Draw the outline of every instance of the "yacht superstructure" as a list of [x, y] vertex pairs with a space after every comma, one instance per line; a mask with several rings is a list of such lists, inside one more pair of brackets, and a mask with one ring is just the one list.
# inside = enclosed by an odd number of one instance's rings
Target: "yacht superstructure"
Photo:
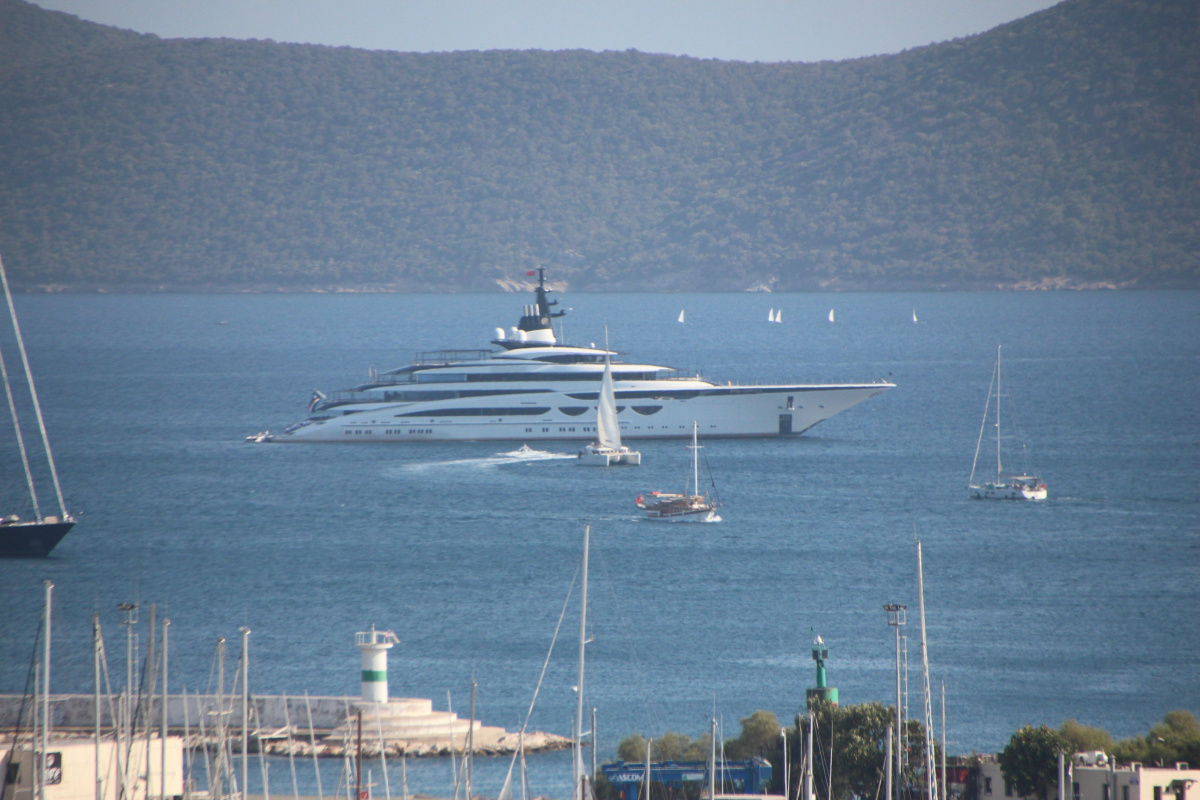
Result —
[[705, 438], [798, 435], [820, 422], [890, 388], [892, 383], [740, 385], [717, 385], [697, 375], [684, 377], [668, 366], [614, 360], [619, 354], [606, 349], [559, 344], [552, 321], [563, 314], [548, 297], [543, 270], [539, 270], [535, 304], [527, 305], [518, 324], [507, 332], [497, 327], [492, 343], [497, 350], [444, 350], [419, 354], [410, 365], [373, 376], [369, 382], [328, 396], [315, 391], [308, 418], [267, 439], [276, 442], [400, 442], [466, 440], [595, 440], [597, 409], [607, 354], [610, 362], [622, 438], [689, 438], [696, 420]]

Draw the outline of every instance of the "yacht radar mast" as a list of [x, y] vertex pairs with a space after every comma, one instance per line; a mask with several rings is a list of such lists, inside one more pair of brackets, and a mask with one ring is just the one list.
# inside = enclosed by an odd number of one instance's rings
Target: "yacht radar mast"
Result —
[[[539, 267], [536, 271], [538, 280], [535, 290], [535, 304], [524, 306], [522, 315], [517, 326], [511, 329], [511, 337], [503, 335], [502, 329], [497, 330], [497, 338], [491, 342], [508, 350], [523, 347], [554, 346], [557, 342], [553, 328], [553, 320], [565, 316], [565, 310], [554, 311], [553, 307], [558, 305], [558, 300], [549, 300], [544, 278], [544, 267]], [[532, 276], [534, 271], [529, 271], [527, 275]]]

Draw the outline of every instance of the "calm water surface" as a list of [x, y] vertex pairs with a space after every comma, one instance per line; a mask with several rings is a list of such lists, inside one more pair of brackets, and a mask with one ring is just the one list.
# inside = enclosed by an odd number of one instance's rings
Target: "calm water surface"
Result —
[[[494, 327], [513, 325], [526, 296], [24, 296], [16, 298], [69, 505], [81, 522], [47, 561], [0, 561], [0, 692], [23, 691], [46, 579], [55, 581], [54, 690], [91, 691], [90, 613], [99, 610], [117, 675], [124, 672], [117, 602], [138, 601], [171, 617], [172, 686], [207, 687], [216, 639], [250, 626], [255, 692], [357, 695], [359, 664], [352, 634], [374, 623], [402, 637], [389, 662], [392, 695], [428, 697], [465, 714], [469, 680], [479, 681], [479, 714], [486, 724], [518, 728], [578, 562], [582, 526], [594, 526], [587, 703], [597, 708], [602, 758], [629, 732], [702, 734], [714, 708], [734, 736], [741, 718], [762, 707], [790, 721], [813, 680], [810, 628], [830, 646], [829, 676], [845, 704], [892, 698], [893, 639], [881, 605], [906, 602], [910, 609], [911, 714], [920, 712], [915, 540], [924, 542], [930, 659], [934, 685], [945, 682], [950, 751], [997, 751], [1018, 726], [1077, 719], [1124, 737], [1144, 732], [1172, 708], [1200, 709], [1200, 293], [1142, 293], [565, 296], [567, 340], [598, 343], [607, 323], [613, 347], [641, 360], [695, 369], [721, 382], [891, 379], [899, 386], [794, 440], [714, 441], [705, 449], [724, 506], [720, 525], [663, 527], [635, 520], [631, 498], [646, 489], [680, 487], [690, 464], [682, 442], [645, 442], [640, 470], [581, 470], [566, 458], [521, 462], [501, 456], [521, 443], [250, 447], [243, 436], [299, 420], [311, 391], [344, 388], [425, 348], [482, 346]], [[1014, 447], [1049, 484], [1051, 500], [1038, 505], [970, 502], [964, 493], [997, 344], [1003, 344]], [[574, 624], [566, 625], [531, 727], [567, 734], [574, 707]], [[532, 759], [533, 793], [565, 796], [570, 759], [558, 753]], [[408, 765], [410, 789], [447, 794], [450, 765], [438, 760]], [[507, 762], [476, 767], [476, 790], [495, 796]], [[272, 773], [273, 792], [291, 791], [285, 759]], [[784, 324], [767, 324], [767, 309], [782, 307]], [[565, 442], [538, 447], [567, 455], [577, 447]], [[21, 479], [4, 471], [5, 496]], [[327, 793], [341, 765], [327, 764]]]

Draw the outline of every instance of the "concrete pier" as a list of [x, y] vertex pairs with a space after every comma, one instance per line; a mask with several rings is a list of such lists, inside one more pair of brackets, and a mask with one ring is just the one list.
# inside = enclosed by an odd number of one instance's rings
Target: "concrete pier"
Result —
[[[253, 751], [260, 745], [267, 753], [312, 753], [311, 740], [316, 739], [318, 755], [339, 756], [357, 743], [357, 710], [363, 710], [363, 752], [378, 754], [381, 744], [389, 754], [417, 756], [465, 752], [471, 723], [452, 712], [434, 710], [431, 700], [419, 698], [390, 698], [386, 703], [364, 702], [361, 697], [327, 696], [258, 695], [250, 698]], [[213, 715], [223, 708], [233, 729], [240, 729], [240, 695], [169, 695], [167, 713], [169, 733], [184, 734], [186, 717], [190, 734], [198, 740], [201, 717], [210, 730]], [[95, 723], [93, 695], [51, 695], [51, 720], [54, 731], [91, 732]], [[518, 735], [501, 728], [486, 726], [476, 719], [473, 738], [476, 753], [515, 753]], [[10, 731], [16, 728], [23, 703], [25, 708], [21, 727], [28, 728], [33, 705], [22, 695], [0, 695], [0, 730]], [[563, 749], [571, 744], [569, 738], [541, 732], [527, 732], [523, 740], [526, 751]], [[101, 725], [107, 729], [112, 727], [110, 709], [119, 708], [119, 697], [101, 697]], [[160, 719], [160, 699], [155, 697], [153, 719]], [[309, 727], [309, 707], [313, 718]]]

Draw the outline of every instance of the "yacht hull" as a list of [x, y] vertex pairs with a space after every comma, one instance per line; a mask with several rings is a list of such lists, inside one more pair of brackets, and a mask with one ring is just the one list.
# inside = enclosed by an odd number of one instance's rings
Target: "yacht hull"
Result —
[[984, 485], [972, 485], [967, 489], [970, 499], [1039, 501], [1046, 500], [1048, 493], [1045, 485], [1034, 487], [1005, 484], [986, 484]]
[[46, 557], [75, 525], [73, 521], [61, 522], [23, 522], [0, 524], [0, 557]]
[[[800, 435], [821, 422], [894, 386], [888, 383], [715, 387], [690, 392], [687, 399], [661, 398], [630, 400], [617, 393], [621, 439], [691, 439], [693, 419], [698, 422], [704, 438], [759, 438]], [[270, 437], [271, 442], [363, 442], [595, 440], [595, 420], [566, 413], [579, 408], [581, 402], [563, 392], [549, 392], [525, 403], [533, 407], [533, 414], [487, 416], [458, 413], [439, 415], [438, 410], [467, 411], [470, 402], [430, 404], [429, 416], [422, 415], [421, 403], [374, 403], [342, 415], [308, 421], [286, 433]]]

